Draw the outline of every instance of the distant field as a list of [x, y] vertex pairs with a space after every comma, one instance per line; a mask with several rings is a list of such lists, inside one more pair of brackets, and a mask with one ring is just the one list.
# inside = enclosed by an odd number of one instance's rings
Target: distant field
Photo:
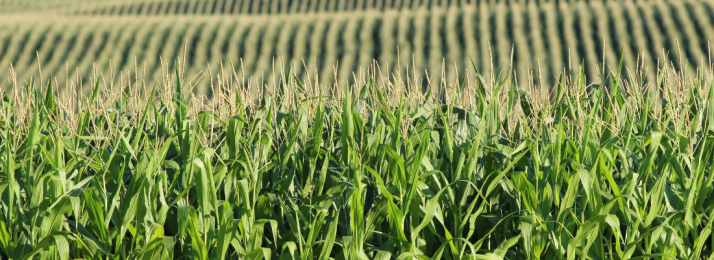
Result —
[[[30, 1], [0, 0], [0, 74], [3, 84], [10, 76], [10, 63], [14, 66], [20, 80], [37, 73], [38, 52], [43, 73], [64, 79], [68, 69], [73, 76], [91, 77], [95, 61], [99, 71], [106, 73], [133, 70], [138, 63], [140, 74], [151, 80], [161, 77], [160, 56], [167, 66], [186, 51], [186, 74], [194, 75], [210, 67], [214, 75], [222, 64], [229, 69], [231, 58], [240, 77], [259, 79], [272, 72], [274, 58], [279, 54], [286, 60], [295, 62], [298, 75], [305, 77], [302, 61], [319, 75], [321, 83], [330, 84], [335, 78], [341, 82], [352, 81], [352, 72], [377, 60], [384, 70], [388, 64], [392, 73], [398, 60], [404, 77], [409, 64], [410, 79], [426, 79], [425, 67], [434, 82], [441, 82], [442, 63], [449, 83], [453, 82], [455, 65], [462, 71], [471, 67], [470, 56], [480, 70], [508, 65], [513, 51], [514, 68], [519, 70], [518, 81], [524, 83], [530, 79], [550, 85], [563, 68], [578, 70], [580, 64], [601, 64], [603, 57], [610, 61], [618, 60], [621, 48], [625, 50], [625, 65], [631, 68], [639, 64], [653, 69], [665, 50], [676, 68], [686, 61], [693, 65], [705, 65], [709, 55], [708, 43], [714, 38], [714, 1], [509, 1], [389, 1], [363, 0], [341, 1], [309, 0], [253, 1], [227, 0], [60, 1], [56, 0]], [[209, 78], [204, 76], [195, 90], [199, 93], [209, 92]], [[596, 77], [598, 69], [595, 65], [585, 67], [588, 77]], [[333, 68], [340, 61], [336, 77]], [[528, 68], [534, 73], [527, 76]]]
[[0, 260], [71, 259], [104, 260], [140, 259], [145, 260], [193, 259], [204, 260], [373, 260], [656, 259], [714, 259], [714, 72], [708, 44], [714, 35], [714, 0], [630, 1], [307, 1], [90, 1], [78, 0], [0, 1]]

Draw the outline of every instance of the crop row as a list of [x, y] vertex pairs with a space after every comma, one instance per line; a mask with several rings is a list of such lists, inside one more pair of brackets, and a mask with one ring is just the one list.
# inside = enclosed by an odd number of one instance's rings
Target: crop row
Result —
[[96, 2], [85, 2], [81, 0], [73, 0], [78, 3], [82, 1], [82, 5], [73, 5], [71, 1], [46, 0], [42, 1], [27, 1], [1, 0], [0, 7], [13, 8], [17, 10], [28, 10], [40, 6], [47, 8], [68, 7], [74, 7], [65, 9], [75, 14], [108, 15], [175, 15], [198, 14], [270, 14], [340, 12], [364, 10], [414, 9], [420, 7], [445, 7], [449, 6], [458, 7], [470, 5], [479, 2], [475, 0], [338, 0], [334, 1], [324, 0], [155, 0], [123, 1], [107, 0]]
[[481, 2], [496, 3], [503, 3], [508, 1], [493, 0], [489, 1], [477, 0], [337, 0], [331, 1], [321, 0], [189, 0], [146, 0], [130, 2], [90, 5], [75, 12], [79, 14], [110, 15], [164, 15], [171, 14], [175, 15], [190, 14], [247, 14], [324, 13], [339, 12], [384, 10], [406, 10], [424, 7], [430, 8], [437, 7], [454, 7], [459, 8], [471, 5], [477, 5]]
[[30, 10], [59, 8], [71, 14], [92, 15], [202, 15], [225, 14], [285, 14], [308, 13], [325, 13], [365, 11], [409, 10], [421, 8], [453, 8], [476, 7], [482, 4], [493, 5], [530, 5], [547, 6], [551, 4], [568, 3], [572, 4], [583, 3], [657, 2], [649, 0], [609, 0], [605, 1], [575, 0], [470, 0], [337, 0], [333, 1], [323, 0], [144, 0], [122, 1], [113, 0], [93, 1], [78, 0], [68, 1], [50, 0], [34, 1], [0, 0], [0, 6], [6, 11]]
[[70, 0], [66, 1], [60, 0], [35, 0], [31, 1], [17, 0], [0, 0], [0, 13], [6, 14], [19, 12], [23, 13], [43, 11], [50, 12], [55, 12], [59, 10], [75, 10], [83, 8], [83, 7], [96, 6], [113, 2], [113, 4], [117, 4], [116, 0]]
[[110, 2], [85, 6], [72, 11], [76, 14], [109, 15], [169, 15], [224, 14], [266, 14], [325, 13], [363, 11], [410, 10], [420, 8], [459, 8], [484, 4], [495, 5], [501, 4], [510, 5], [527, 5], [531, 4], [540, 5], [558, 4], [562, 2], [574, 4], [581, 2], [586, 3], [606, 2], [611, 3], [634, 2], [643, 2], [652, 0], [609, 0], [605, 1], [575, 0], [475, 0], [336, 0], [332, 1], [322, 0], [142, 0], [136, 1]]
[[[0, 19], [0, 63], [5, 67], [0, 75], [9, 76], [7, 68], [12, 64], [22, 79], [35, 73], [39, 61], [45, 74], [66, 75], [68, 67], [73, 76], [92, 77], [95, 66], [100, 71], [124, 72], [137, 70], [153, 78], [161, 78], [162, 60], [166, 68], [178, 57], [186, 58], [185, 69], [195, 75], [209, 66], [214, 73], [222, 66], [229, 71], [231, 60], [240, 77], [258, 79], [273, 72], [273, 58], [291, 61], [299, 75], [319, 76], [320, 83], [329, 84], [336, 78], [341, 82], [352, 81], [352, 72], [366, 67], [376, 59], [383, 69], [423, 85], [442, 83], [442, 73], [449, 84], [473, 62], [479, 70], [486, 72], [508, 66], [513, 57], [513, 66], [521, 73], [516, 77], [520, 83], [534, 82], [552, 85], [563, 70], [579, 71], [582, 61], [589, 65], [584, 68], [589, 77], [598, 77], [602, 69], [601, 63], [615, 64], [624, 49], [624, 64], [630, 68], [646, 66], [653, 72], [665, 53], [674, 66], [708, 64], [709, 42], [714, 36], [711, 2], [689, 1], [603, 3], [599, 2], [506, 4], [488, 4], [482, 1], [478, 7], [418, 9], [402, 11], [287, 16], [205, 17], [119, 17], [107, 18], [90, 16], [56, 17], [36, 22], [32, 16]], [[209, 77], [204, 76], [198, 92], [207, 92]], [[650, 81], [655, 73], [648, 73]]]

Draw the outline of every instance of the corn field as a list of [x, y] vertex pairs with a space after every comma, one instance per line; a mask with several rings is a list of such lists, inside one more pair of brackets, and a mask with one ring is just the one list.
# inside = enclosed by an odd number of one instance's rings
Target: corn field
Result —
[[[1, 0], [0, 5], [0, 80], [5, 88], [14, 73], [22, 80], [38, 76], [38, 68], [61, 81], [73, 80], [83, 82], [88, 92], [101, 71], [108, 78], [118, 78], [131, 72], [145, 75], [150, 80], [161, 80], [163, 71], [174, 66], [173, 59], [185, 54], [187, 75], [199, 75], [192, 81], [194, 93], [211, 95], [210, 78], [223, 68], [238, 71], [239, 76], [259, 82], [274, 76], [274, 63], [291, 63], [297, 76], [318, 74], [322, 85], [355, 81], [352, 72], [367, 68], [375, 60], [384, 68], [408, 74], [423, 87], [440, 84], [443, 80], [452, 81], [465, 73], [454, 68], [470, 68], [472, 58], [480, 71], [512, 66], [518, 71], [516, 78], [521, 86], [536, 83], [554, 87], [561, 72], [578, 73], [583, 64], [588, 78], [598, 79], [602, 70], [597, 64], [616, 62], [623, 52], [626, 67], [657, 68], [666, 57], [677, 68], [687, 66], [708, 66], [709, 43], [714, 38], [714, 2], [709, 0], [635, 1], [517, 1], [419, 0], [279, 1], [215, 0], [67, 1], [51, 0], [33, 1]], [[655, 81], [653, 71], [648, 81]], [[16, 71], [10, 73], [10, 63]]]
[[553, 91], [541, 86], [518, 87], [510, 68], [487, 79], [474, 72], [422, 93], [420, 84], [384, 74], [376, 64], [355, 77], [355, 84], [326, 88], [309, 77], [300, 79], [288, 65], [278, 67], [273, 86], [263, 89], [249, 85], [230, 72], [216, 78], [212, 100], [190, 95], [180, 60], [157, 84], [145, 85], [140, 78], [130, 78], [111, 84], [104, 80], [94, 82], [88, 95], [82, 95], [75, 82], [67, 86], [50, 79], [14, 83], [11, 91], [2, 94], [0, 133], [0, 259], [576, 259], [711, 259], [714, 255], [714, 241], [711, 237], [713, 209], [714, 93], [712, 72], [700, 68], [684, 71], [662, 66], [651, 83], [640, 69], [625, 70], [623, 57], [605, 72], [600, 84], [586, 84], [586, 71], [562, 75]]
[[714, 72], [709, 43], [714, 34], [714, 1], [676, 0], [623, 1], [327, 0], [44, 0], [34, 1], [0, 0], [0, 64], [7, 67], [0, 71], [0, 259], [58, 259], [62, 260], [177, 259], [461, 260], [490, 259], [714, 259]]

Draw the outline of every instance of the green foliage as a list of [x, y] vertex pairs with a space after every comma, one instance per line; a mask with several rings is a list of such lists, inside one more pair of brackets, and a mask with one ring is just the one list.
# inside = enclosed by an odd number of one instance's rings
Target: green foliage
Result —
[[[3, 95], [0, 128], [0, 258], [9, 259], [559, 259], [700, 259], [714, 256], [711, 233], [714, 213], [712, 152], [714, 148], [714, 90], [711, 78], [660, 73], [657, 89], [626, 78], [621, 64], [597, 85], [585, 85], [584, 73], [562, 76], [550, 95], [517, 88], [513, 73], [496, 74], [492, 83], [476, 73], [474, 82], [463, 81], [443, 90], [443, 97], [429, 91], [417, 100], [401, 95], [412, 86], [399, 82], [381, 82], [371, 73], [366, 80], [328, 95], [318, 85], [304, 84], [288, 70], [280, 79], [286, 93], [270, 92], [254, 100], [243, 95], [213, 97], [235, 103], [226, 116], [218, 111], [198, 111], [185, 93], [184, 77], [175, 67], [173, 83], [147, 90], [145, 103], [132, 104], [134, 85], [114, 93], [97, 82], [72, 121], [58, 92], [57, 82], [31, 83], [15, 98]], [[105, 103], [105, 96], [117, 96], [115, 103]]]

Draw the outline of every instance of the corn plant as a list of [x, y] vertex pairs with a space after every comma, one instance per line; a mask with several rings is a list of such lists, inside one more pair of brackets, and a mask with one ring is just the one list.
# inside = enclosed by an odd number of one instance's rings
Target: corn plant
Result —
[[579, 73], [563, 74], [551, 91], [539, 86], [518, 87], [509, 69], [486, 80], [476, 69], [452, 83], [425, 88], [397, 75], [383, 76], [375, 66], [352, 84], [325, 88], [309, 78], [300, 80], [289, 66], [280, 68], [273, 87], [255, 93], [257, 85], [242, 85], [237, 77], [221, 79], [212, 101], [198, 101], [186, 93], [187, 81], [178, 67], [165, 80], [147, 88], [131, 80], [113, 87], [96, 80], [87, 96], [64, 95], [56, 80], [33, 80], [2, 95], [0, 141], [0, 259], [576, 259], [700, 259], [712, 257], [713, 174], [714, 92], [711, 76], [698, 70], [658, 68], [654, 83], [638, 68], [626, 69], [620, 66], [607, 67], [596, 85], [587, 82], [584, 63]]

